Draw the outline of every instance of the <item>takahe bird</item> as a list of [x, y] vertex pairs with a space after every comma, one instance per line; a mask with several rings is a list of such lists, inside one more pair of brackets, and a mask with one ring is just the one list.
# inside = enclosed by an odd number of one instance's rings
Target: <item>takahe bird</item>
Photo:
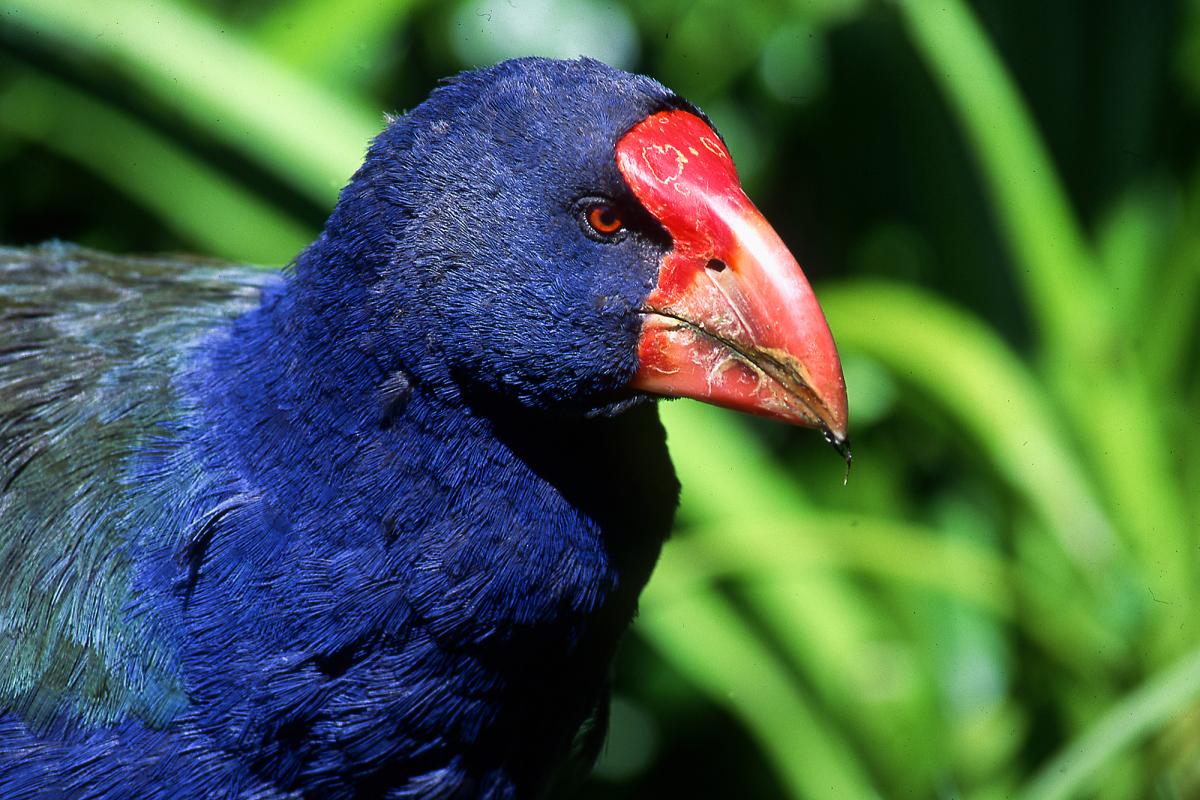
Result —
[[846, 401], [839, 362], [827, 325], [795, 260], [741, 191], [728, 149], [701, 112], [654, 81], [587, 60], [522, 59], [459, 75], [378, 135], [317, 240], [282, 275], [204, 262], [112, 258], [60, 244], [0, 255], [0, 798], [519, 798], [540, 796], [576, 750], [606, 702], [606, 670], [671, 525], [678, 489], [651, 396], [687, 396], [816, 428], [845, 450]]

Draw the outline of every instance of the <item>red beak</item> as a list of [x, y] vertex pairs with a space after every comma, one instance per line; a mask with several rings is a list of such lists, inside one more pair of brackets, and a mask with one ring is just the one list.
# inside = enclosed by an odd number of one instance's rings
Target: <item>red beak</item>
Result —
[[659, 395], [690, 398], [822, 430], [828, 440], [849, 460], [845, 384], [836, 347], [824, 316], [799, 265], [779, 237], [743, 192], [732, 159], [717, 135], [703, 120], [683, 110], [652, 114], [622, 137], [616, 148], [618, 168], [637, 199], [666, 227], [674, 247], [662, 260], [657, 281], [642, 310], [645, 316], [639, 343], [640, 365], [632, 386]]

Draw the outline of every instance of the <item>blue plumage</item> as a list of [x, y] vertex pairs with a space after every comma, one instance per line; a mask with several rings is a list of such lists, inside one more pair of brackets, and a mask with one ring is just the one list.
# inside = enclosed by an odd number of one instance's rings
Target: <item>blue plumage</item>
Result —
[[136, 259], [124, 272], [100, 255], [62, 247], [0, 256], [0, 531], [0, 671], [0, 797], [96, 797], [529, 797], [543, 792], [583, 723], [605, 702], [605, 671], [670, 526], [678, 491], [654, 408], [626, 388], [637, 365], [638, 315], [670, 240], [648, 220], [618, 242], [597, 241], [579, 226], [578, 201], [589, 196], [628, 197], [612, 155], [615, 139], [649, 113], [682, 103], [655, 82], [590, 62], [525, 59], [457, 77], [379, 135], [321, 234], [284, 277]]

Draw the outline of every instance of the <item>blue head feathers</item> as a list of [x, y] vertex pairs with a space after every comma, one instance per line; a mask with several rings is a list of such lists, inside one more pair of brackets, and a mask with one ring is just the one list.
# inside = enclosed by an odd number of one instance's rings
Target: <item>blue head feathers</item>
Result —
[[412, 377], [436, 385], [506, 398], [533, 409], [564, 405], [585, 409], [601, 407], [621, 397], [636, 366], [637, 309], [654, 284], [660, 259], [670, 242], [649, 215], [627, 220], [627, 232], [611, 242], [597, 237], [581, 219], [589, 201], [605, 197], [636, 215], [640, 209], [617, 171], [613, 146], [622, 133], [652, 112], [681, 103], [658, 83], [586, 59], [566, 62], [524, 58], [452, 79], [412, 112], [393, 121], [373, 143], [365, 163], [345, 190], [322, 238], [300, 262], [299, 276], [336, 295], [348, 281], [363, 281], [373, 319], [360, 322], [376, 348], [409, 350]]

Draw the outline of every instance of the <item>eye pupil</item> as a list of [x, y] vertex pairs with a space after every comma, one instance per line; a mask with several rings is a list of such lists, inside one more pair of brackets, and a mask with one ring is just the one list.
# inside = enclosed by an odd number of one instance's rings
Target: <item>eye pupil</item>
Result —
[[616, 233], [622, 228], [623, 224], [621, 217], [611, 205], [601, 204], [593, 207], [588, 211], [587, 219], [590, 226], [601, 234], [610, 235]]

